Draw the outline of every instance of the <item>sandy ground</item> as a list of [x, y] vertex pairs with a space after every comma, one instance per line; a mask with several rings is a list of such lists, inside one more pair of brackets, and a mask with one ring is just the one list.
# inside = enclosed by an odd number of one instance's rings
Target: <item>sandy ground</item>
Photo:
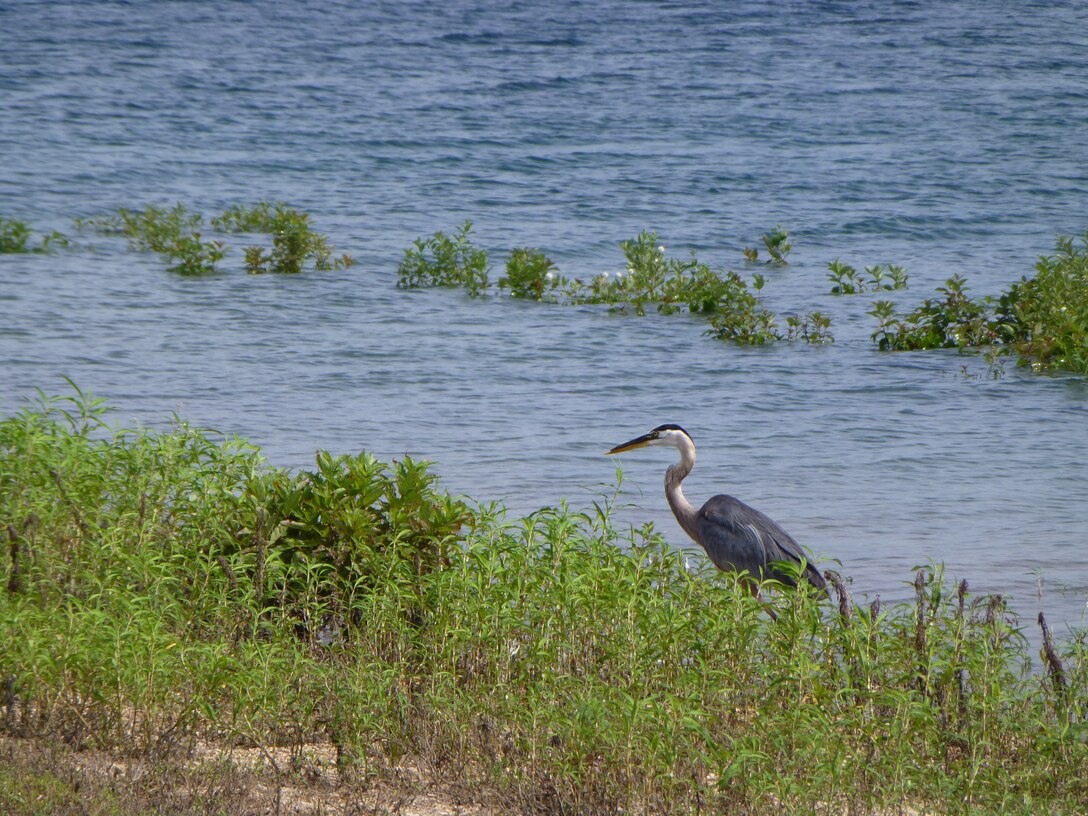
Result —
[[93, 750], [74, 751], [44, 741], [0, 736], [0, 759], [20, 773], [52, 775], [83, 799], [100, 795], [103, 799], [121, 804], [120, 813], [135, 812], [169, 801], [168, 812], [202, 812], [209, 808], [239, 814], [273, 814], [291, 816], [358, 814], [397, 814], [401, 816], [474, 816], [504, 812], [478, 803], [479, 797], [466, 786], [439, 785], [428, 782], [423, 772], [407, 763], [395, 769], [393, 779], [379, 782], [339, 780], [333, 745], [316, 743], [297, 749], [234, 748], [226, 750], [210, 744], [199, 744], [191, 760], [166, 759], [156, 766], [145, 760], [130, 759]]

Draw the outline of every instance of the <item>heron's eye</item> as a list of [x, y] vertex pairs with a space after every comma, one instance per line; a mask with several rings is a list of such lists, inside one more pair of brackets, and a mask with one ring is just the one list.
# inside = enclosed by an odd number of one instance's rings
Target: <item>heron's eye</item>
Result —
[[651, 438], [659, 438], [660, 434], [656, 431], [655, 431], [651, 433]]

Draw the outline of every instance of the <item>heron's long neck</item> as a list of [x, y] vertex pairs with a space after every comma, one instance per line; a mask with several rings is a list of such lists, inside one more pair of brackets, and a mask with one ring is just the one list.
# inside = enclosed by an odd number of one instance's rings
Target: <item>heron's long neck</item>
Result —
[[695, 447], [689, 440], [685, 440], [678, 448], [681, 458], [680, 463], [669, 467], [666, 472], [665, 479], [665, 491], [668, 502], [677, 520], [684, 531], [699, 544], [695, 526], [695, 522], [697, 513], [695, 509], [683, 494], [681, 482], [691, 471], [695, 462]]

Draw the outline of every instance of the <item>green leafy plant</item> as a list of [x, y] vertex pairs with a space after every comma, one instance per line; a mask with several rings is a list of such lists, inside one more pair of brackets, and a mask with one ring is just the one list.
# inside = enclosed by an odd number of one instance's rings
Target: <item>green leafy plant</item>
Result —
[[333, 620], [361, 623], [352, 613], [354, 600], [359, 593], [369, 592], [388, 574], [394, 560], [401, 559], [416, 577], [449, 564], [449, 551], [472, 516], [463, 502], [435, 489], [436, 478], [428, 469], [428, 463], [405, 458], [389, 467], [368, 453], [336, 457], [320, 450], [316, 456], [317, 469], [290, 475], [279, 470], [261, 474], [244, 485], [243, 501], [254, 508], [253, 522], [245, 528], [241, 540], [249, 539], [248, 546], [239, 551], [236, 539], [225, 542], [221, 554], [234, 559], [250, 553], [251, 574], [266, 602], [292, 608], [312, 625], [306, 630], [312, 638], [319, 626]]
[[254, 205], [235, 204], [230, 206], [218, 215], [211, 219], [212, 226], [220, 231], [230, 233], [272, 233], [277, 230], [286, 212], [292, 210], [286, 203], [261, 201]]
[[[768, 254], [770, 256], [766, 263], [780, 266], [788, 264], [787, 256], [792, 249], [792, 244], [789, 239], [789, 233], [779, 225], [773, 230], [762, 235], [761, 239]], [[743, 251], [744, 258], [751, 263], [759, 263], [759, 249], [746, 247]]]
[[[829, 571], [834, 601], [764, 583], [759, 598], [701, 556], [671, 547], [651, 525], [626, 530], [611, 516], [616, 496], [604, 496], [586, 513], [563, 506], [512, 518], [500, 506], [468, 506], [442, 493], [424, 462], [381, 463], [372, 456], [317, 454], [315, 468], [293, 474], [269, 466], [252, 445], [178, 424], [166, 432], [113, 428], [102, 402], [77, 390], [71, 397], [46, 399], [0, 421], [0, 663], [5, 762], [0, 770], [0, 801], [16, 814], [39, 812], [65, 795], [74, 812], [142, 813], [182, 779], [186, 798], [199, 790], [201, 810], [275, 812], [277, 792], [244, 809], [224, 791], [290, 786], [317, 805], [366, 800], [378, 785], [403, 795], [453, 784], [463, 804], [509, 802], [528, 812], [750, 813], [893, 812], [905, 803], [932, 813], [1078, 813], [1087, 797], [1088, 640], [1081, 630], [1056, 643], [1044, 624], [1040, 670], [1016, 617], [999, 595], [973, 596], [965, 581], [947, 583], [939, 564], [914, 572], [914, 602], [856, 607], [844, 581]], [[140, 763], [140, 774], [94, 772], [116, 763]], [[40, 791], [33, 785], [74, 756]], [[326, 765], [308, 760], [315, 748], [331, 758]], [[257, 766], [240, 770], [243, 753], [257, 757]], [[27, 762], [36, 745], [47, 762]]]
[[558, 273], [554, 263], [539, 249], [531, 248], [514, 248], [506, 264], [506, 275], [498, 280], [499, 290], [509, 288], [512, 296], [526, 299], [558, 301], [557, 293], [564, 287], [569, 285], [569, 281]]
[[40, 246], [36, 248], [29, 247], [28, 242], [32, 234], [31, 228], [25, 223], [16, 219], [0, 216], [0, 254], [37, 253], [47, 253], [52, 245], [68, 246], [69, 242], [66, 236], [56, 230], [42, 238]]
[[[252, 207], [234, 205], [210, 220], [212, 226], [223, 232], [266, 232], [272, 235], [272, 248], [250, 247], [245, 250], [245, 267], [252, 274], [267, 272], [298, 274], [311, 262], [316, 270], [351, 267], [353, 259], [347, 253], [335, 258], [326, 236], [312, 230], [309, 216], [285, 205], [262, 202]], [[215, 271], [227, 248], [223, 241], [201, 241], [202, 216], [198, 213], [190, 213], [182, 203], [168, 209], [151, 206], [141, 210], [119, 209], [116, 214], [76, 220], [78, 227], [94, 229], [104, 234], [125, 235], [132, 249], [158, 251], [170, 264], [167, 269], [185, 275], [201, 275]]]
[[890, 301], [877, 301], [869, 313], [879, 321], [878, 327], [871, 337], [881, 350], [913, 350], [943, 348], [974, 348], [992, 345], [1000, 339], [1000, 328], [990, 316], [990, 300], [977, 301], [968, 296], [966, 282], [962, 276], [954, 275], [946, 281], [945, 285], [937, 288], [940, 298], [926, 300], [909, 314], [900, 315]]
[[0, 217], [0, 253], [24, 253], [30, 251], [27, 246], [27, 242], [31, 234], [30, 228], [23, 222], [10, 218]]
[[906, 288], [908, 275], [902, 267], [894, 265], [883, 266], [877, 265], [865, 267], [865, 272], [869, 277], [857, 272], [855, 268], [836, 259], [828, 265], [829, 272], [828, 278], [832, 283], [831, 294], [856, 294], [869, 291], [892, 291]]
[[168, 210], [155, 206], [149, 206], [142, 210], [119, 209], [115, 215], [76, 219], [77, 226], [81, 228], [91, 228], [103, 234], [119, 234], [125, 236], [133, 249], [153, 251], [168, 254], [171, 247], [186, 233], [192, 233], [200, 229], [203, 217], [198, 213], [190, 213], [181, 202]]
[[730, 298], [722, 303], [717, 311], [709, 317], [711, 328], [707, 333], [720, 340], [733, 342], [742, 345], [761, 345], [785, 338], [777, 329], [777, 319], [774, 313], [763, 307], [757, 296], [748, 290], [743, 281], [737, 277], [737, 287], [732, 290]]
[[195, 276], [209, 274], [216, 271], [217, 265], [224, 255], [224, 245], [222, 241], [202, 241], [199, 231], [180, 236], [166, 245], [163, 254], [175, 260], [174, 264], [168, 267], [168, 270], [187, 276]]
[[[765, 309], [744, 278], [735, 272], [715, 270], [692, 254], [689, 258], [669, 258], [656, 233], [644, 230], [632, 239], [619, 243], [625, 259], [624, 270], [616, 273], [603, 272], [588, 279], [566, 279], [558, 274], [552, 261], [538, 249], [515, 248], [506, 264], [506, 273], [498, 282], [499, 290], [509, 289], [514, 296], [573, 304], [606, 304], [616, 311], [629, 311], [641, 317], [651, 306], [664, 315], [684, 310], [710, 320], [712, 336], [744, 344], [759, 344], [778, 339], [797, 339], [809, 342], [830, 342], [829, 318], [817, 312], [798, 320], [787, 336], [777, 331], [775, 315]], [[398, 286], [404, 288], [422, 286], [460, 286], [477, 296], [487, 289], [486, 253], [472, 246], [470, 238], [471, 222], [466, 222], [452, 237], [440, 232], [428, 239], [417, 239], [398, 267]], [[762, 275], [752, 277], [753, 288], [757, 293], [765, 283]], [[771, 242], [780, 247], [784, 238]]]
[[226, 250], [222, 241], [202, 241], [200, 231], [203, 220], [199, 213], [190, 213], [181, 202], [169, 209], [151, 206], [141, 210], [119, 209], [116, 214], [76, 220], [77, 227], [90, 228], [104, 234], [117, 234], [125, 236], [131, 249], [156, 251], [171, 263], [168, 269], [188, 277], [213, 273]]
[[817, 344], [831, 343], [835, 340], [830, 330], [831, 318], [818, 311], [812, 311], [801, 316], [791, 315], [786, 318], [787, 328], [786, 339], [792, 341], [799, 340], [810, 343]]
[[418, 238], [411, 248], [407, 249], [398, 268], [398, 287], [409, 288], [440, 286], [452, 286], [463, 287], [470, 295], [477, 296], [485, 293], [488, 283], [488, 257], [486, 251], [475, 247], [472, 242], [472, 222], [467, 220], [450, 236], [440, 231], [426, 239]]
[[351, 267], [354, 261], [348, 253], [334, 258], [327, 236], [312, 230], [310, 216], [282, 203], [261, 202], [252, 206], [234, 205], [212, 219], [212, 224], [223, 232], [258, 232], [272, 235], [271, 249], [251, 246], [244, 249], [244, 265], [249, 274], [262, 274], [268, 272], [283, 274], [297, 274], [302, 272], [312, 260], [314, 270], [342, 269]]
[[1062, 369], [1088, 374], [1088, 232], [1077, 245], [1072, 238], [1058, 237], [1056, 254], [1040, 258], [1035, 267], [1037, 273], [1031, 278], [1023, 278], [1000, 297], [997, 308], [1000, 337], [1015, 349], [1023, 361], [1041, 369]]

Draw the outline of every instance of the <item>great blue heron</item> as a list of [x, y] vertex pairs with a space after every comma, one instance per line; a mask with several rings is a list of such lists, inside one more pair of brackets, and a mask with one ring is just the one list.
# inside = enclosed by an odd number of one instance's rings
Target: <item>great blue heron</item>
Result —
[[792, 562], [803, 567], [802, 577], [817, 588], [826, 592], [825, 581], [814, 566], [811, 558], [783, 528], [763, 513], [729, 495], [715, 495], [697, 511], [682, 493], [681, 482], [692, 471], [697, 452], [691, 436], [677, 424], [664, 424], [643, 435], [617, 446], [606, 452], [610, 455], [648, 446], [667, 446], [677, 448], [680, 454], [680, 463], [669, 466], [665, 475], [665, 491], [668, 502], [680, 526], [694, 541], [702, 546], [715, 565], [722, 570], [747, 573], [750, 579], [769, 577], [790, 585], [796, 586], [795, 577], [776, 566], [774, 562]]

